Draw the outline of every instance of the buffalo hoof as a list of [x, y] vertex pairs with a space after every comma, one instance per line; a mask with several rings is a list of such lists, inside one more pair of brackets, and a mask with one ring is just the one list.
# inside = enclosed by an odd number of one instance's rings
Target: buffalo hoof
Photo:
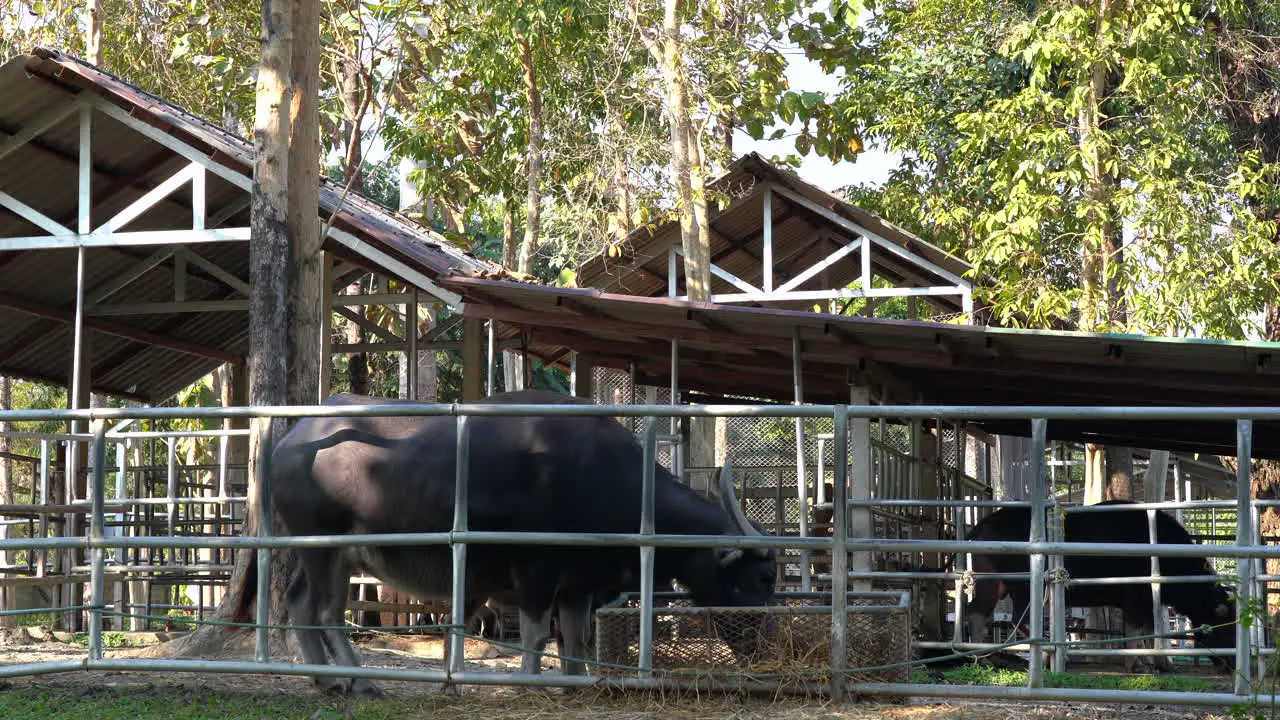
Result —
[[1125, 669], [1127, 673], [1134, 674], [1156, 674], [1159, 667], [1145, 660], [1141, 660], [1128, 664]]
[[385, 693], [376, 684], [369, 680], [361, 678], [352, 679], [346, 678], [327, 678], [317, 683], [325, 693], [346, 698], [371, 699], [383, 697]]

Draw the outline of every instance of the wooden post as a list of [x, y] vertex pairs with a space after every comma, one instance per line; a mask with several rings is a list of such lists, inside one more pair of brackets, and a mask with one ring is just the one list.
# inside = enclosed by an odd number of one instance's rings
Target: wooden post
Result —
[[464, 318], [463, 323], [463, 402], [477, 402], [483, 400], [485, 396], [484, 388], [486, 377], [485, 352], [486, 336], [483, 318]]
[[331, 395], [332, 351], [332, 331], [333, 317], [332, 302], [334, 289], [334, 259], [332, 254], [322, 251], [322, 280], [320, 290], [320, 299], [321, 315], [320, 319], [319, 368], [318, 398], [321, 403]]
[[593, 398], [595, 393], [594, 380], [594, 367], [590, 356], [580, 353], [576, 353], [573, 370], [574, 393], [577, 397], [588, 398]]

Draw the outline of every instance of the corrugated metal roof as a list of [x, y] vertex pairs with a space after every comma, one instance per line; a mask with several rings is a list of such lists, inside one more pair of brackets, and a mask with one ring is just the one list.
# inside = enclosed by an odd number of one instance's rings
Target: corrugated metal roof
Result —
[[[467, 315], [496, 319], [529, 334], [530, 348], [546, 360], [571, 347], [598, 365], [625, 369], [634, 361], [642, 384], [669, 386], [670, 340], [680, 339], [680, 381], [683, 391], [790, 402], [793, 398], [791, 336], [798, 329], [802, 343], [803, 382], [806, 403], [848, 403], [851, 380], [883, 387], [887, 402], [905, 404], [1006, 405], [1267, 406], [1280, 404], [1280, 343], [1251, 343], [1051, 331], [1034, 331], [951, 324], [883, 320], [816, 313], [621, 296], [583, 288], [552, 288], [481, 279], [449, 280], [449, 287], [468, 296]], [[1235, 424], [1203, 422], [1056, 421], [1048, 423], [1051, 438], [1128, 446], [1234, 455]], [[1254, 449], [1258, 457], [1280, 458], [1280, 423], [1254, 423]], [[1028, 422], [975, 422], [992, 433], [1028, 435]]]
[[[762, 284], [764, 182], [779, 185], [961, 278], [971, 267], [962, 260], [916, 236], [805, 181], [753, 152], [737, 159], [722, 176], [710, 183], [711, 188], [731, 199], [725, 207], [712, 210], [711, 224], [713, 231], [711, 255], [718, 267], [758, 287]], [[679, 223], [671, 220], [635, 230], [622, 245], [620, 258], [603, 253], [584, 262], [577, 275], [577, 284], [617, 293], [655, 297], [667, 295], [667, 247], [680, 245]], [[822, 239], [833, 236], [845, 244], [856, 237], [853, 231], [777, 193], [773, 198], [774, 283], [781, 283], [830, 254], [837, 247]], [[873, 254], [874, 272], [904, 285], [952, 285], [933, 271], [877, 250]], [[833, 264], [822, 276], [806, 283], [803, 289], [844, 287], [861, 276], [857, 261]], [[935, 296], [920, 299], [941, 314], [960, 312], [963, 308], [959, 297]], [[731, 284], [713, 276], [712, 293], [739, 292]], [[781, 303], [771, 302], [771, 306], [796, 309], [812, 306], [812, 302]], [[685, 294], [682, 282], [677, 294]]]
[[[93, 390], [158, 402], [230, 359], [247, 353], [247, 313], [219, 312], [91, 317], [88, 346]], [[40, 114], [85, 92], [95, 95], [250, 179], [253, 173], [253, 144], [67, 54], [39, 48], [0, 64], [0, 141], [22, 129]], [[74, 347], [66, 316], [75, 309], [76, 252], [72, 250], [0, 252], [0, 373], [66, 385]], [[353, 250], [329, 240], [325, 248], [350, 262], [395, 278], [399, 275], [369, 251], [380, 251], [433, 281], [452, 276], [504, 277], [504, 270], [451, 243], [442, 236], [337, 185], [325, 179], [320, 189], [321, 216], [365, 244]], [[94, 226], [106, 221], [190, 161], [100, 111], [92, 114]], [[0, 161], [0, 188], [71, 229], [76, 225], [79, 125], [74, 112]], [[92, 288], [131, 269], [158, 249], [152, 247], [90, 248], [86, 254], [86, 288]], [[247, 192], [210, 172], [206, 177], [207, 218], [222, 216], [224, 226], [248, 225]], [[151, 270], [107, 300], [114, 305], [173, 301], [175, 290], [171, 263]], [[185, 185], [123, 229], [156, 230], [191, 227], [190, 186]], [[238, 278], [248, 279], [248, 243], [199, 243], [190, 249]], [[231, 289], [191, 262], [187, 263], [186, 300], [213, 300], [233, 297]], [[46, 234], [19, 216], [0, 209], [0, 238]], [[161, 339], [186, 349], [166, 347], [147, 338]]]

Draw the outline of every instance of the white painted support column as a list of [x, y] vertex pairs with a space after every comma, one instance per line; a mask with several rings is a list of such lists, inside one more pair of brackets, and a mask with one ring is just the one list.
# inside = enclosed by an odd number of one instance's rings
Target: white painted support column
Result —
[[[491, 318], [487, 322], [486, 388], [486, 397], [492, 397], [495, 391], [497, 354], [496, 347], [496, 320]], [[574, 383], [576, 379], [572, 367], [569, 375], [570, 385], [570, 395], [575, 394]], [[576, 352], [571, 355], [571, 364], [576, 362]]]
[[[684, 475], [684, 437], [680, 430], [680, 419], [675, 417], [670, 419], [669, 432], [675, 439], [670, 446], [670, 452], [671, 472], [682, 482], [686, 482]], [[680, 404], [679, 355], [679, 339], [671, 339], [670, 369], [670, 404], [674, 406]]]
[[[1143, 484], [1145, 502], [1163, 502], [1167, 491], [1167, 479], [1170, 453], [1166, 450], [1152, 450]], [[1169, 629], [1167, 613], [1163, 612], [1162, 584], [1154, 581], [1151, 585], [1151, 601], [1154, 620], [1153, 632], [1157, 634], [1167, 633]], [[1152, 544], [1157, 543], [1156, 510], [1152, 509], [1147, 511], [1149, 528], [1149, 539]], [[1159, 556], [1152, 556], [1151, 561], [1151, 575], [1159, 578], [1161, 562]], [[1161, 650], [1168, 648], [1169, 642], [1167, 638], [1158, 637], [1153, 640], [1152, 649]]]
[[762, 258], [763, 280], [763, 292], [770, 293], [774, 290], [773, 263], [773, 193], [771, 187], [765, 186], [763, 194], [763, 210], [762, 237], [763, 251]]
[[406, 307], [404, 326], [408, 344], [407, 363], [407, 375], [408, 395], [411, 400], [417, 401], [420, 397], [419, 388], [420, 379], [418, 370], [419, 362], [418, 337], [419, 291], [415, 288], [410, 291], [410, 302]]
[[[797, 497], [799, 508], [799, 536], [809, 537], [809, 520], [811, 509], [808, 490], [809, 482], [805, 460], [805, 435], [803, 418], [798, 417], [794, 419], [795, 429]], [[795, 406], [803, 405], [802, 345], [799, 326], [793, 326], [792, 341], [794, 401]], [[811, 589], [812, 575], [811, 554], [806, 550], [800, 552], [800, 569], [801, 591], [808, 593]]]
[[[851, 419], [850, 458], [852, 464], [850, 500], [865, 501], [871, 498], [872, 481], [871, 426], [869, 417]], [[872, 509], [865, 505], [850, 509], [846, 507], [840, 509], [848, 514], [848, 538], [869, 538], [873, 536]], [[853, 553], [849, 567], [849, 571], [864, 573], [872, 571], [872, 556], [868, 550]], [[850, 406], [866, 406], [871, 404], [870, 388], [866, 386], [850, 386]], [[860, 579], [850, 583], [849, 589], [858, 591], [871, 590], [870, 580]]]
[[[68, 408], [79, 409], [83, 406], [88, 378], [84, 377], [87, 351], [84, 330], [86, 279], [86, 248], [81, 246], [77, 248], [76, 275], [76, 297], [73, 324], [73, 351]], [[77, 233], [82, 236], [91, 233], [92, 212], [92, 177], [91, 108], [82, 105], [79, 112], [78, 203], [78, 216]], [[79, 500], [77, 491], [82, 462], [77, 441], [72, 440], [67, 443], [65, 483], [65, 502]], [[82, 515], [67, 514], [65, 529], [67, 536], [74, 537], [80, 534], [83, 521]], [[67, 606], [82, 604], [80, 583], [64, 587], [68, 594], [62, 596]], [[81, 552], [71, 548], [66, 555], [64, 569], [81, 564]], [[69, 612], [67, 616], [68, 630], [79, 630], [79, 612]], [[71, 421], [70, 430], [73, 435], [83, 432], [83, 422]]]

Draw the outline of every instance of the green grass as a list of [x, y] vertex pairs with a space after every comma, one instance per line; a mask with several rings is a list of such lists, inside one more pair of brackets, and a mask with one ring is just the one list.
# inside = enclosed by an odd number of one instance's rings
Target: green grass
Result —
[[[1112, 675], [1045, 672], [1044, 679], [1045, 687], [1133, 690], [1151, 690], [1197, 692], [1211, 691], [1215, 689], [1214, 684], [1195, 678], [1153, 675]], [[943, 677], [947, 683], [961, 685], [1008, 686], [1026, 686], [1028, 679], [1026, 671], [986, 667], [973, 664], [943, 672]]]
[[14, 687], [0, 693], [0, 718], [7, 720], [238, 720], [399, 720], [422, 717], [420, 705], [409, 701], [385, 700], [345, 703], [312, 695], [294, 697], [282, 694], [231, 693], [171, 688], [160, 690], [134, 687], [87, 692], [81, 687]]
[[[104, 632], [102, 636], [102, 644], [104, 648], [113, 649], [127, 647], [129, 644], [125, 635], [120, 632]], [[72, 637], [71, 642], [75, 644], [87, 647], [89, 640], [89, 633], [77, 633]]]
[[36, 627], [38, 626], [51, 627], [53, 623], [54, 617], [53, 613], [33, 613], [17, 615], [16, 625], [20, 627]]

